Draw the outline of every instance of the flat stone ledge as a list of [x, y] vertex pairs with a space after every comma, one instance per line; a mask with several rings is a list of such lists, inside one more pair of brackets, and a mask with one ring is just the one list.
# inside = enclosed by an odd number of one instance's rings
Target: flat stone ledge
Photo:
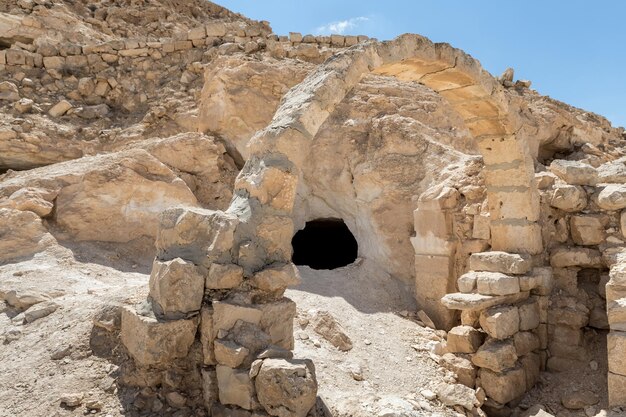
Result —
[[448, 294], [441, 299], [442, 304], [449, 309], [456, 310], [482, 310], [494, 306], [504, 304], [513, 304], [528, 298], [530, 293], [526, 291], [511, 295], [497, 296], [486, 295], [471, 293], [472, 294], [456, 293]]

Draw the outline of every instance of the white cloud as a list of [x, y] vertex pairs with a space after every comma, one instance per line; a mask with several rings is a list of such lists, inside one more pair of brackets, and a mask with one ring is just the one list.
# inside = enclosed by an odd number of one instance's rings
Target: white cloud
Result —
[[315, 29], [315, 34], [319, 35], [338, 34], [344, 34], [348, 30], [354, 29], [362, 23], [369, 21], [369, 18], [361, 16], [344, 20], [332, 22], [321, 26]]

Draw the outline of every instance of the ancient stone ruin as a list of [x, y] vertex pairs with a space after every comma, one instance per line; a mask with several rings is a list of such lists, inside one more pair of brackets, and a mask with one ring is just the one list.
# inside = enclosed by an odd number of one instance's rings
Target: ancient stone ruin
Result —
[[[89, 351], [116, 367], [113, 392], [127, 415], [294, 416], [352, 415], [401, 416], [552, 416], [535, 398], [545, 396], [551, 375], [585, 369], [602, 381], [598, 387], [580, 378], [585, 390], [557, 397], [558, 406], [592, 416], [626, 411], [626, 136], [603, 118], [540, 95], [510, 70], [495, 78], [465, 52], [411, 33], [385, 42], [362, 36], [274, 35], [268, 23], [252, 21], [209, 2], [191, 1], [173, 8], [159, 2], [109, 1], [96, 5], [86, 2], [23, 0], [0, 7], [0, 116], [0, 293], [7, 319], [0, 323], [6, 347], [13, 349], [28, 327], [71, 309], [66, 291], [26, 292], [15, 279], [38, 258], [71, 272], [74, 264], [101, 263], [115, 270], [117, 292], [98, 310], [92, 306]], [[319, 396], [327, 369], [302, 354], [322, 343], [301, 332], [311, 329], [345, 357], [371, 340], [354, 338], [329, 311], [303, 310], [285, 294], [289, 287], [302, 288], [303, 276], [343, 270], [365, 276], [371, 293], [392, 293], [415, 326], [425, 348], [407, 345], [444, 376], [419, 391], [414, 399], [378, 398], [372, 409], [344, 411]], [[60, 404], [69, 412], [85, 406], [87, 412], [100, 412], [104, 406], [79, 394], [62, 396]], [[365, 380], [362, 367], [348, 364], [352, 382]], [[143, 275], [134, 272], [140, 259], [154, 259]], [[68, 357], [73, 349], [53, 351], [53, 361]], [[75, 291], [95, 295], [105, 283]]]

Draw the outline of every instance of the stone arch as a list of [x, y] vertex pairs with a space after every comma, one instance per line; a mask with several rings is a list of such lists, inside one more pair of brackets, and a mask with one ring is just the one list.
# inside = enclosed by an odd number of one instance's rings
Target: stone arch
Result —
[[[215, 386], [219, 392], [219, 401], [251, 410], [255, 400], [249, 370], [223, 357], [218, 361], [218, 345], [227, 348], [217, 337], [220, 332], [235, 340], [239, 335], [254, 332], [264, 347], [271, 346], [293, 350], [293, 322], [296, 312], [295, 303], [282, 296], [287, 286], [299, 283], [298, 271], [292, 263], [292, 239], [294, 232], [294, 207], [303, 164], [308, 155], [312, 139], [337, 106], [365, 74], [373, 71], [423, 83], [445, 97], [463, 118], [484, 159], [493, 249], [534, 254], [541, 252], [541, 234], [538, 226], [539, 206], [534, 177], [533, 160], [526, 143], [515, 136], [518, 128], [500, 84], [472, 58], [446, 44], [435, 44], [417, 35], [404, 35], [391, 42], [371, 42], [357, 45], [331, 58], [285, 95], [270, 124], [251, 139], [249, 157], [237, 179], [231, 204], [225, 212], [183, 207], [168, 208], [162, 215], [156, 242], [157, 253], [151, 277], [150, 301], [153, 305], [181, 297], [176, 291], [166, 295], [160, 288], [167, 288], [181, 276], [189, 277], [205, 296], [199, 317], [181, 318], [177, 308], [164, 321], [142, 316], [131, 309], [125, 309], [122, 316], [122, 340], [140, 366], [164, 365], [185, 356], [193, 343], [198, 323], [202, 348], [205, 401], [209, 407], [215, 400]], [[454, 273], [450, 267], [451, 255], [447, 263], [423, 253], [435, 266], [426, 286], [443, 283], [426, 301], [441, 308], [440, 297], [454, 290]], [[445, 216], [449, 200], [455, 200], [456, 190], [444, 187], [432, 200], [418, 203], [430, 214]], [[433, 227], [426, 227], [424, 242], [413, 242], [428, 249], [438, 238], [446, 248], [446, 238], [433, 234]], [[306, 393], [309, 409], [315, 400], [312, 368], [299, 362], [312, 388]], [[152, 355], [143, 339], [149, 339], [165, 346], [166, 355]], [[242, 395], [230, 396], [232, 389], [246, 387]], [[450, 321], [434, 320], [439, 327], [448, 327]]]
[[[370, 72], [420, 82], [442, 95], [462, 117], [475, 140], [484, 161], [488, 203], [491, 218], [492, 248], [496, 250], [536, 254], [542, 251], [540, 226], [536, 223], [539, 217], [539, 199], [534, 180], [534, 163], [527, 144], [516, 136], [519, 127], [497, 80], [483, 69], [477, 61], [465, 53], [446, 44], [435, 44], [420, 35], [404, 35], [392, 41], [361, 44], [331, 58], [285, 95], [269, 126], [256, 134], [249, 144], [251, 157], [235, 185], [236, 200], [263, 195], [251, 217], [269, 214], [290, 217], [294, 204], [296, 183], [301, 176], [299, 170], [307, 154], [310, 143], [334, 108], [359, 81], [363, 75]], [[280, 213], [276, 213], [275, 195], [264, 195], [266, 189], [279, 189], [275, 181], [280, 177], [279, 181], [290, 189], [287, 205], [281, 203]], [[289, 252], [288, 241], [272, 243]], [[260, 247], [257, 256], [267, 256]], [[278, 199], [285, 200], [285, 189]], [[270, 258], [265, 261], [276, 261]]]

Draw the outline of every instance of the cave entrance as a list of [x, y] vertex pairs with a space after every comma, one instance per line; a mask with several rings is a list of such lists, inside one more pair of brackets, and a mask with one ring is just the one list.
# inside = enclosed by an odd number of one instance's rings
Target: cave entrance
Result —
[[293, 255], [292, 262], [297, 265], [305, 265], [317, 270], [324, 269], [333, 269], [348, 265], [354, 262], [358, 255], [358, 243], [342, 219], [327, 218], [325, 219], [318, 219], [307, 222], [304, 228], [296, 233], [292, 239]]

